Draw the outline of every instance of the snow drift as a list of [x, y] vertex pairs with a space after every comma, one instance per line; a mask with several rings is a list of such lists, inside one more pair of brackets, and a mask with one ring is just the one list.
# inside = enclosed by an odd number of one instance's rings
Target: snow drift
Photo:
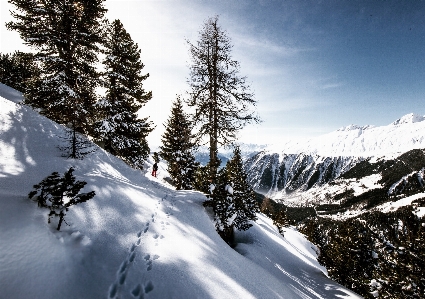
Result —
[[[223, 242], [216, 232], [209, 212], [201, 205], [206, 196], [196, 191], [174, 191], [163, 179], [166, 170], [159, 168], [159, 178], [152, 178], [147, 171], [141, 172], [130, 168], [120, 160], [100, 149], [83, 160], [65, 159], [58, 148], [66, 135], [64, 128], [26, 107], [5, 99], [9, 97], [16, 102], [22, 98], [20, 94], [1, 84], [0, 94], [0, 298], [237, 298], [358, 298], [360, 297], [326, 277], [326, 270], [316, 261], [316, 248], [293, 228], [287, 228], [284, 239], [268, 218], [260, 214], [258, 222], [248, 231], [236, 234], [238, 245], [233, 249]], [[67, 224], [60, 231], [56, 231], [56, 224], [47, 224], [47, 212], [27, 198], [32, 187], [54, 171], [62, 174], [73, 165], [76, 178], [87, 182], [83, 192], [94, 190], [97, 196], [87, 202], [72, 207], [65, 217]]]

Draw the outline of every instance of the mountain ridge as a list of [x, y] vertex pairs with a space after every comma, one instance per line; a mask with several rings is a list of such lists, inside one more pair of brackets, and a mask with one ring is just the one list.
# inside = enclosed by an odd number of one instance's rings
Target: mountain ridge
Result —
[[302, 153], [329, 157], [340, 156], [375, 157], [390, 156], [416, 148], [425, 148], [425, 140], [421, 133], [425, 130], [425, 117], [412, 113], [410, 113], [385, 126], [378, 126], [368, 125], [364, 126], [352, 125], [347, 126], [323, 135], [298, 141], [288, 142], [280, 146], [270, 145], [265, 148], [267, 152], [290, 154], [297, 154]]
[[288, 197], [292, 198], [294, 192], [301, 193], [315, 187], [319, 187], [335, 180], [359, 163], [366, 161], [390, 160], [398, 157], [409, 151], [425, 148], [425, 140], [421, 133], [425, 131], [425, 117], [411, 113], [400, 118], [389, 125], [377, 127], [373, 126], [362, 126], [350, 125], [324, 135], [307, 140], [303, 143], [295, 142], [290, 145], [286, 144], [283, 148], [277, 151], [269, 147], [246, 158], [245, 163], [245, 169], [248, 174], [248, 181], [256, 191], [274, 199], [283, 200]]

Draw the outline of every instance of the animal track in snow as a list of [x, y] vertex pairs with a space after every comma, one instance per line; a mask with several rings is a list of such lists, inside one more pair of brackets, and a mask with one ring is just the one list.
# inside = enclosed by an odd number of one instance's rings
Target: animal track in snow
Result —
[[[136, 257], [136, 249], [141, 243], [142, 238], [142, 234], [147, 232], [149, 227], [149, 222], [147, 222], [144, 229], [137, 233], [137, 241], [130, 246], [129, 252], [125, 260], [121, 264], [116, 274], [116, 279], [113, 284], [109, 287], [109, 299], [116, 299], [120, 297], [121, 290], [125, 283], [129, 269], [131, 265], [134, 261]], [[136, 298], [139, 295], [134, 295], [137, 293], [137, 289], [133, 289], [132, 293]], [[143, 294], [147, 292], [142, 293], [139, 290], [140, 296], [139, 298], [143, 298]], [[140, 286], [140, 290], [142, 289]]]
[[154, 288], [153, 282], [149, 281], [143, 286], [141, 284], [137, 284], [131, 292], [132, 295], [137, 298], [142, 299], [143, 299], [145, 294], [147, 294], [153, 290]]
[[150, 254], [146, 254], [144, 257], [145, 262], [146, 260], [147, 271], [153, 270], [152, 269], [154, 259], [155, 260], [159, 259], [160, 256], [156, 254], [152, 256]]
[[150, 281], [149, 280], [145, 286], [144, 290], [146, 294], [150, 292], [154, 289], [154, 286], [152, 282]]
[[117, 293], [118, 287], [117, 289], [117, 284], [115, 283], [111, 285], [109, 291], [109, 298], [115, 298], [115, 297]]
[[141, 284], [137, 284], [135, 288], [131, 291], [131, 294], [135, 297], [139, 297], [140, 293], [141, 295], [142, 288]]
[[136, 254], [136, 252], [132, 252], [129, 259], [129, 262], [133, 262], [135, 258]]
[[[155, 246], [157, 246], [161, 239], [165, 239], [164, 235], [159, 233], [160, 229], [165, 230], [170, 224], [164, 216], [169, 219], [173, 212], [176, 200], [171, 194], [165, 193], [157, 202], [154, 210], [141, 229], [136, 233], [137, 240], [130, 246], [127, 257], [121, 264], [117, 272], [115, 281], [109, 286], [108, 299], [116, 299], [125, 297], [125, 292], [135, 298], [140, 299], [144, 299], [146, 295], [154, 290], [154, 284], [149, 278], [148, 272], [141, 276], [143, 281], [136, 282], [139, 276], [135, 277], [129, 272], [132, 264], [141, 253], [138, 249], [136, 248], [142, 244], [142, 240], [148, 243], [154, 241]], [[158, 254], [146, 253], [139, 258], [140, 259], [144, 260], [146, 266], [145, 271], [151, 271], [155, 268], [154, 265], [160, 257]], [[136, 278], [135, 285], [131, 288], [129, 288], [128, 283]], [[154, 186], [159, 189], [164, 189], [159, 183], [153, 183]], [[148, 233], [153, 239], [147, 238]], [[160, 208], [161, 203], [163, 207]], [[158, 227], [156, 224], [158, 221]]]
[[128, 272], [125, 272], [121, 274], [119, 278], [119, 281], [120, 285], [123, 285], [125, 281], [127, 273]]

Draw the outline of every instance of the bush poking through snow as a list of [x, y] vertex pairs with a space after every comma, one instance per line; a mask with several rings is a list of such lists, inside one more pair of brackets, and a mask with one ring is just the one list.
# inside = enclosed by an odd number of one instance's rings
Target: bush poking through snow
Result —
[[95, 196], [95, 192], [91, 191], [87, 193], [78, 193], [87, 183], [84, 181], [75, 181], [75, 178], [73, 174], [74, 169], [72, 167], [61, 177], [58, 172], [54, 172], [39, 183], [33, 186], [35, 190], [31, 191], [28, 196], [31, 200], [35, 195], [39, 207], [48, 208], [50, 211], [48, 219], [48, 223], [50, 223], [50, 218], [53, 216], [59, 217], [59, 222], [56, 230], [60, 230], [61, 225], [64, 220], [64, 217], [70, 206], [87, 201]]

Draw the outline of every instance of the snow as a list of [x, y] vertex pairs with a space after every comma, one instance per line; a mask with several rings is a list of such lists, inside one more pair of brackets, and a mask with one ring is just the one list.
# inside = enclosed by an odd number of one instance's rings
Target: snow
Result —
[[[402, 198], [396, 201], [384, 203], [376, 207], [376, 209], [383, 212], [383, 213], [387, 213], [398, 209], [405, 206], [411, 205], [413, 201], [414, 201], [421, 198], [425, 198], [425, 193], [418, 193], [404, 198]], [[417, 217], [421, 217], [421, 212], [419, 212]], [[418, 211], [421, 211], [420, 207]]]
[[2, 97], [9, 100], [15, 103], [19, 103], [23, 101], [24, 99], [23, 94], [20, 92], [4, 84], [0, 83], [0, 97]]
[[[279, 194], [275, 195], [274, 199], [279, 200], [279, 199], [284, 200], [285, 203], [296, 206], [299, 205], [304, 205], [324, 203], [329, 204], [340, 204], [342, 200], [336, 201], [332, 198], [337, 194], [348, 189], [352, 189], [354, 191], [353, 195], [357, 196], [362, 194], [366, 191], [383, 187], [378, 182], [382, 178], [381, 174], [372, 174], [372, 175], [360, 178], [361, 179], [337, 179], [330, 183], [319, 186], [314, 186], [306, 191], [297, 191], [283, 196]], [[352, 217], [354, 211], [349, 211], [345, 212], [348, 217]], [[339, 217], [342, 215], [336, 215]]]
[[[259, 213], [257, 223], [247, 231], [236, 233], [237, 246], [233, 250], [216, 233], [211, 214], [201, 204], [207, 199], [202, 193], [194, 191], [176, 191], [163, 180], [167, 175], [164, 165], [160, 165], [157, 179], [150, 175], [152, 160], [148, 161], [144, 172], [132, 169], [120, 160], [100, 149], [81, 160], [65, 159], [57, 146], [66, 133], [64, 128], [24, 106], [18, 105], [20, 94], [0, 84], [0, 298], [248, 298], [362, 298], [326, 277], [326, 271], [317, 261], [317, 248], [293, 228], [287, 228], [283, 238], [270, 219]], [[55, 223], [47, 224], [47, 210], [38, 208], [36, 203], [27, 198], [34, 185], [56, 170], [62, 175], [73, 165], [76, 179], [88, 182], [82, 192], [96, 191], [96, 196], [87, 202], [71, 207], [65, 218], [66, 222], [58, 233]]]
[[425, 130], [425, 117], [411, 113], [404, 116], [392, 123], [386, 126], [365, 126], [351, 125], [337, 130], [333, 132], [316, 137], [277, 145], [271, 145], [267, 148], [269, 152], [289, 154], [295, 154], [302, 153], [327, 157], [343, 156], [366, 157], [379, 157], [390, 156], [405, 152], [414, 149], [425, 148], [425, 139], [422, 132]]

